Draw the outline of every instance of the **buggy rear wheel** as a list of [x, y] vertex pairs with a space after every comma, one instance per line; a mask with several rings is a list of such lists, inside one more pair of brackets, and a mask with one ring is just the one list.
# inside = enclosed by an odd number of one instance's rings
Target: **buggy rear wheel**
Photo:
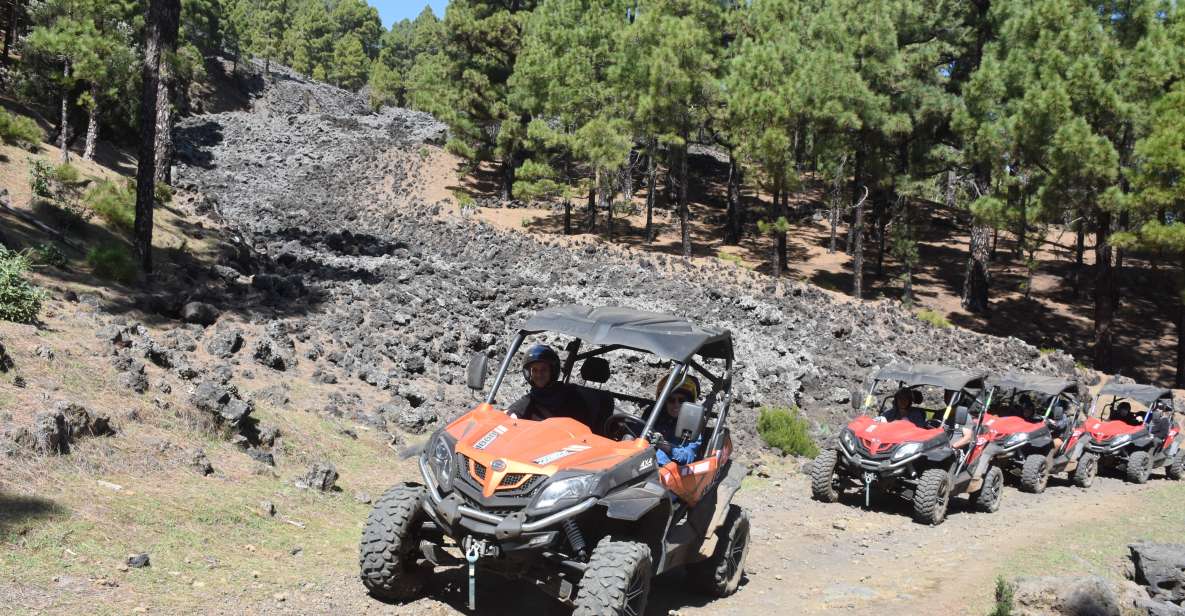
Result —
[[1180, 448], [1172, 460], [1170, 464], [1166, 469], [1166, 474], [1168, 478], [1175, 480], [1181, 480], [1185, 475], [1185, 448]]
[[998, 466], [991, 466], [984, 476], [983, 483], [975, 497], [974, 502], [976, 509], [982, 512], [991, 513], [998, 510], [1002, 498], [1003, 488], [1003, 472]]
[[1150, 466], [1151, 462], [1149, 454], [1143, 451], [1136, 451], [1131, 454], [1128, 459], [1126, 469], [1126, 479], [1130, 482], [1138, 484], [1146, 483], [1151, 470]]
[[1049, 466], [1048, 461], [1045, 455], [1033, 453], [1026, 457], [1024, 462], [1020, 484], [1022, 489], [1027, 492], [1034, 493], [1040, 493], [1044, 491], [1047, 486], [1049, 477]]
[[835, 471], [838, 461], [838, 452], [834, 449], [824, 449], [815, 459], [811, 465], [811, 471], [810, 475], [811, 481], [812, 496], [817, 500], [828, 503], [838, 502], [839, 493], [835, 486]]
[[1074, 485], [1079, 487], [1086, 488], [1091, 486], [1098, 472], [1098, 456], [1093, 453], [1083, 453], [1080, 458], [1071, 478]]
[[359, 558], [362, 582], [372, 596], [385, 600], [404, 600], [412, 598], [419, 593], [425, 580], [425, 572], [416, 562], [417, 553], [416, 529], [424, 514], [421, 507], [426, 490], [421, 486], [399, 485], [388, 490], [377, 502], [370, 514], [363, 531]]
[[749, 537], [750, 525], [748, 513], [739, 505], [730, 505], [729, 512], [724, 522], [716, 531], [717, 541], [712, 557], [687, 567], [688, 581], [693, 589], [720, 598], [728, 596], [736, 592], [744, 573], [744, 566], [749, 547]]
[[605, 537], [597, 545], [593, 551], [580, 584], [574, 604], [573, 616], [640, 616], [644, 614], [651, 583], [652, 569], [652, 559], [649, 547], [643, 543]]
[[949, 474], [944, 469], [927, 469], [918, 480], [913, 500], [914, 517], [919, 523], [933, 525], [941, 524], [945, 519], [950, 500], [951, 482]]

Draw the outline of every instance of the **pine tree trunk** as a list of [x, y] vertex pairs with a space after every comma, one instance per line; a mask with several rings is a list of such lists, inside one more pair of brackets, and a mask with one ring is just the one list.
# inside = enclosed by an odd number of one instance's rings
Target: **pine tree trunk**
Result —
[[[1175, 388], [1185, 388], [1185, 284], [1178, 286], [1178, 301], [1179, 303], [1176, 327], [1177, 331], [1177, 342]], [[1185, 277], [1185, 254], [1183, 254], [1180, 261], [1181, 275]]]
[[503, 159], [501, 163], [501, 179], [500, 196], [503, 202], [509, 202], [513, 197], [513, 185], [515, 177], [515, 158], [513, 154], [507, 154]]
[[591, 233], [595, 233], [596, 229], [596, 219], [597, 215], [596, 208], [596, 184], [599, 183], [599, 171], [589, 188], [589, 192], [587, 202], [586, 232]]
[[[778, 207], [781, 197], [781, 183], [779, 179], [775, 183], [770, 206], [770, 230], [771, 234], [775, 234], [773, 227], [776, 223], [778, 211]], [[781, 260], [777, 244], [779, 244], [775, 238], [772, 259], [772, 265], [773, 275], [776, 279], [781, 277]]]
[[160, 89], [160, 67], [162, 51], [174, 48], [177, 38], [180, 14], [180, 0], [150, 0], [145, 28], [144, 61], [142, 69], [142, 91], [140, 103], [140, 142], [139, 146], [136, 193], [136, 213], [134, 225], [136, 244], [143, 271], [147, 273], [152, 271], [152, 244], [155, 170], [157, 137], [157, 99]]
[[648, 155], [648, 170], [646, 208], [646, 218], [645, 229], [646, 243], [652, 243], [654, 239], [653, 212], [656, 199], [655, 191], [657, 180], [657, 167], [656, 154], [657, 144], [652, 142], [650, 151]]
[[599, 206], [606, 210], [607, 230], [608, 240], [612, 243], [614, 236], [614, 221], [611, 197], [606, 189], [607, 180], [598, 172], [599, 181], [597, 187]]
[[990, 259], [994, 261], [996, 259], [997, 255], [999, 232], [998, 227], [993, 227], [992, 232], [990, 252]]
[[863, 251], [864, 199], [860, 198], [859, 191], [861, 176], [863, 169], [863, 154], [862, 146], [857, 151], [854, 165], [853, 194], [854, 205], [853, 221], [850, 233], [851, 253], [853, 257], [853, 296], [858, 299], [863, 299], [863, 280], [864, 258]]
[[563, 231], [564, 235], [570, 235], [572, 231], [571, 228], [571, 214], [572, 204], [569, 198], [565, 197], [563, 204], [564, 211], [563, 214]]
[[727, 189], [727, 210], [725, 243], [731, 245], [738, 245], [741, 237], [740, 186], [740, 177], [741, 171], [734, 154], [730, 148], [729, 155], [729, 173]]
[[[64, 85], [61, 97], [60, 108], [60, 132], [58, 142], [60, 150], [60, 159], [62, 164], [69, 163], [69, 145], [68, 140], [69, 126], [68, 109], [69, 87]], [[69, 82], [71, 66], [68, 59], [64, 63], [63, 73], [65, 82]]]
[[1080, 210], [1079, 213], [1076, 234], [1075, 259], [1075, 264], [1072, 287], [1073, 297], [1076, 299], [1081, 296], [1082, 284], [1084, 277], [1084, 260], [1086, 228], [1085, 219], [1085, 213]]
[[96, 83], [92, 83], [90, 88], [92, 100], [92, 104], [89, 112], [88, 125], [84, 150], [83, 159], [89, 161], [94, 159], [99, 127], [99, 123], [98, 119], [99, 115], [98, 103], [99, 97], [99, 88]]
[[162, 58], [160, 64], [160, 73], [155, 115], [156, 119], [156, 141], [154, 179], [157, 184], [171, 184], [171, 170], [173, 150], [172, 129], [172, 111], [173, 71], [168, 54], [169, 50], [162, 50]]
[[688, 180], [688, 170], [687, 137], [685, 133], [683, 143], [680, 148], [679, 159], [680, 164], [679, 183], [679, 211], [681, 227], [682, 253], [685, 258], [690, 257], [692, 253], [689, 225]]
[[883, 277], [884, 273], [885, 240], [888, 218], [883, 196], [878, 191], [878, 198], [874, 200], [875, 218], [877, 222], [877, 235], [878, 245], [876, 273], [876, 277]]
[[973, 223], [970, 233], [969, 252], [965, 270], [963, 294], [961, 303], [964, 309], [974, 313], [985, 313], [988, 309], [990, 277], [989, 273], [991, 228], [984, 225]]
[[[779, 264], [779, 271], [788, 271], [788, 264], [787, 233], [779, 229], [777, 236], [777, 249]], [[788, 199], [790, 191], [785, 187], [782, 191], [782, 200], [778, 219], [775, 219], [775, 224], [779, 224], [781, 218], [788, 218], [789, 214]]]
[[1111, 247], [1109, 241], [1111, 222], [1111, 213], [1099, 210], [1095, 251], [1096, 259], [1096, 280], [1094, 292], [1095, 298], [1095, 338], [1094, 351], [1095, 369], [1110, 373], [1112, 364], [1112, 327], [1114, 303], [1111, 296], [1114, 283], [1113, 276]]
[[2, 54], [2, 64], [8, 67], [11, 63], [11, 43], [17, 32], [18, 7], [16, 1], [10, 2], [6, 23], [5, 36]]

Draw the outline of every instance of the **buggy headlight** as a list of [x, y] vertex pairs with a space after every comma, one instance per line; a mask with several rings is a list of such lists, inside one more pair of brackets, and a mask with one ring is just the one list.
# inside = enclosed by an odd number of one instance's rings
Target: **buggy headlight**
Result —
[[567, 500], [577, 500], [587, 495], [594, 484], [594, 475], [586, 474], [556, 481], [545, 488], [538, 497], [535, 504], [535, 509], [545, 509]]
[[840, 437], [841, 443], [846, 450], [851, 451], [855, 451], [855, 440], [851, 430], [845, 428]]
[[921, 450], [923, 444], [914, 442], [915, 443], [908, 443], [899, 447], [892, 457], [892, 461], [897, 461], [908, 457], [916, 453]]
[[1121, 446], [1125, 444], [1132, 439], [1132, 434], [1123, 434], [1115, 437], [1106, 442], [1107, 445], [1112, 448]]
[[433, 440], [430, 450], [429, 458], [431, 467], [436, 473], [436, 478], [442, 490], [447, 491], [451, 489], [453, 454], [453, 448], [448, 440], [441, 434]]
[[1004, 442], [1004, 448], [1013, 447], [1021, 444], [1029, 439], [1029, 433], [1017, 433], [1008, 437]]

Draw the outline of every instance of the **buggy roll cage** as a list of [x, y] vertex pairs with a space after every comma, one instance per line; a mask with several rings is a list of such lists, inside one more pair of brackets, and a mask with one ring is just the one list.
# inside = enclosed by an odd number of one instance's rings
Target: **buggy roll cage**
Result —
[[[709, 404], [705, 410], [707, 419], [716, 419], [711, 436], [706, 442], [705, 452], [718, 449], [723, 436], [723, 430], [732, 400], [731, 379], [733, 368], [733, 358], [730, 352], [724, 359], [725, 367], [723, 374], [717, 376], [692, 358], [685, 361], [671, 359], [671, 367], [662, 390], [650, 409], [641, 436], [648, 438], [652, 433], [660, 412], [671, 392], [692, 369], [712, 383], [712, 388], [705, 400], [720, 392], [725, 392], [721, 410], [717, 412]], [[561, 366], [563, 382], [567, 383], [577, 362], [618, 350], [647, 351], [620, 344], [609, 344], [581, 353], [582, 339], [575, 335], [573, 340], [565, 347], [566, 354]], [[510, 368], [513, 359], [528, 335], [539, 332], [520, 330], [512, 340], [496, 374], [494, 383], [485, 400], [486, 404], [494, 405], [496, 396]], [[650, 405], [650, 399], [605, 390], [615, 398], [636, 403], [644, 407]]]

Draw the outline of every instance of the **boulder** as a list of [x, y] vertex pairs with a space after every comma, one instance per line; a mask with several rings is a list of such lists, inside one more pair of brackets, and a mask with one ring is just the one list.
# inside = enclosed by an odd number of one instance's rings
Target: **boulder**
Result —
[[297, 360], [294, 353], [294, 346], [290, 339], [283, 340], [267, 337], [257, 341], [253, 350], [253, 359], [260, 364], [278, 371], [284, 371], [291, 367], [295, 366]]
[[334, 490], [336, 487], [336, 482], [339, 476], [335, 466], [331, 462], [325, 461], [319, 461], [311, 465], [305, 475], [296, 479], [295, 483], [298, 488], [305, 489], [309, 489], [327, 492]]
[[1122, 605], [1119, 597], [1108, 580], [1097, 576], [1079, 577], [1023, 577], [1016, 580], [1014, 588], [1014, 608], [1012, 613], [1019, 616], [1125, 616], [1124, 607], [1134, 607]]
[[207, 352], [212, 355], [223, 359], [227, 359], [231, 357], [240, 350], [243, 344], [242, 331], [237, 328], [222, 328], [220, 327], [212, 331], [205, 343], [204, 347]]
[[1134, 568], [1133, 580], [1137, 583], [1147, 587], [1149, 593], [1154, 599], [1180, 604], [1185, 601], [1185, 544], [1168, 544], [1140, 543], [1129, 545], [1130, 555]]
[[182, 307], [181, 316], [183, 321], [204, 326], [209, 326], [214, 324], [217, 320], [220, 314], [218, 310], [210, 304], [202, 302], [189, 302]]

